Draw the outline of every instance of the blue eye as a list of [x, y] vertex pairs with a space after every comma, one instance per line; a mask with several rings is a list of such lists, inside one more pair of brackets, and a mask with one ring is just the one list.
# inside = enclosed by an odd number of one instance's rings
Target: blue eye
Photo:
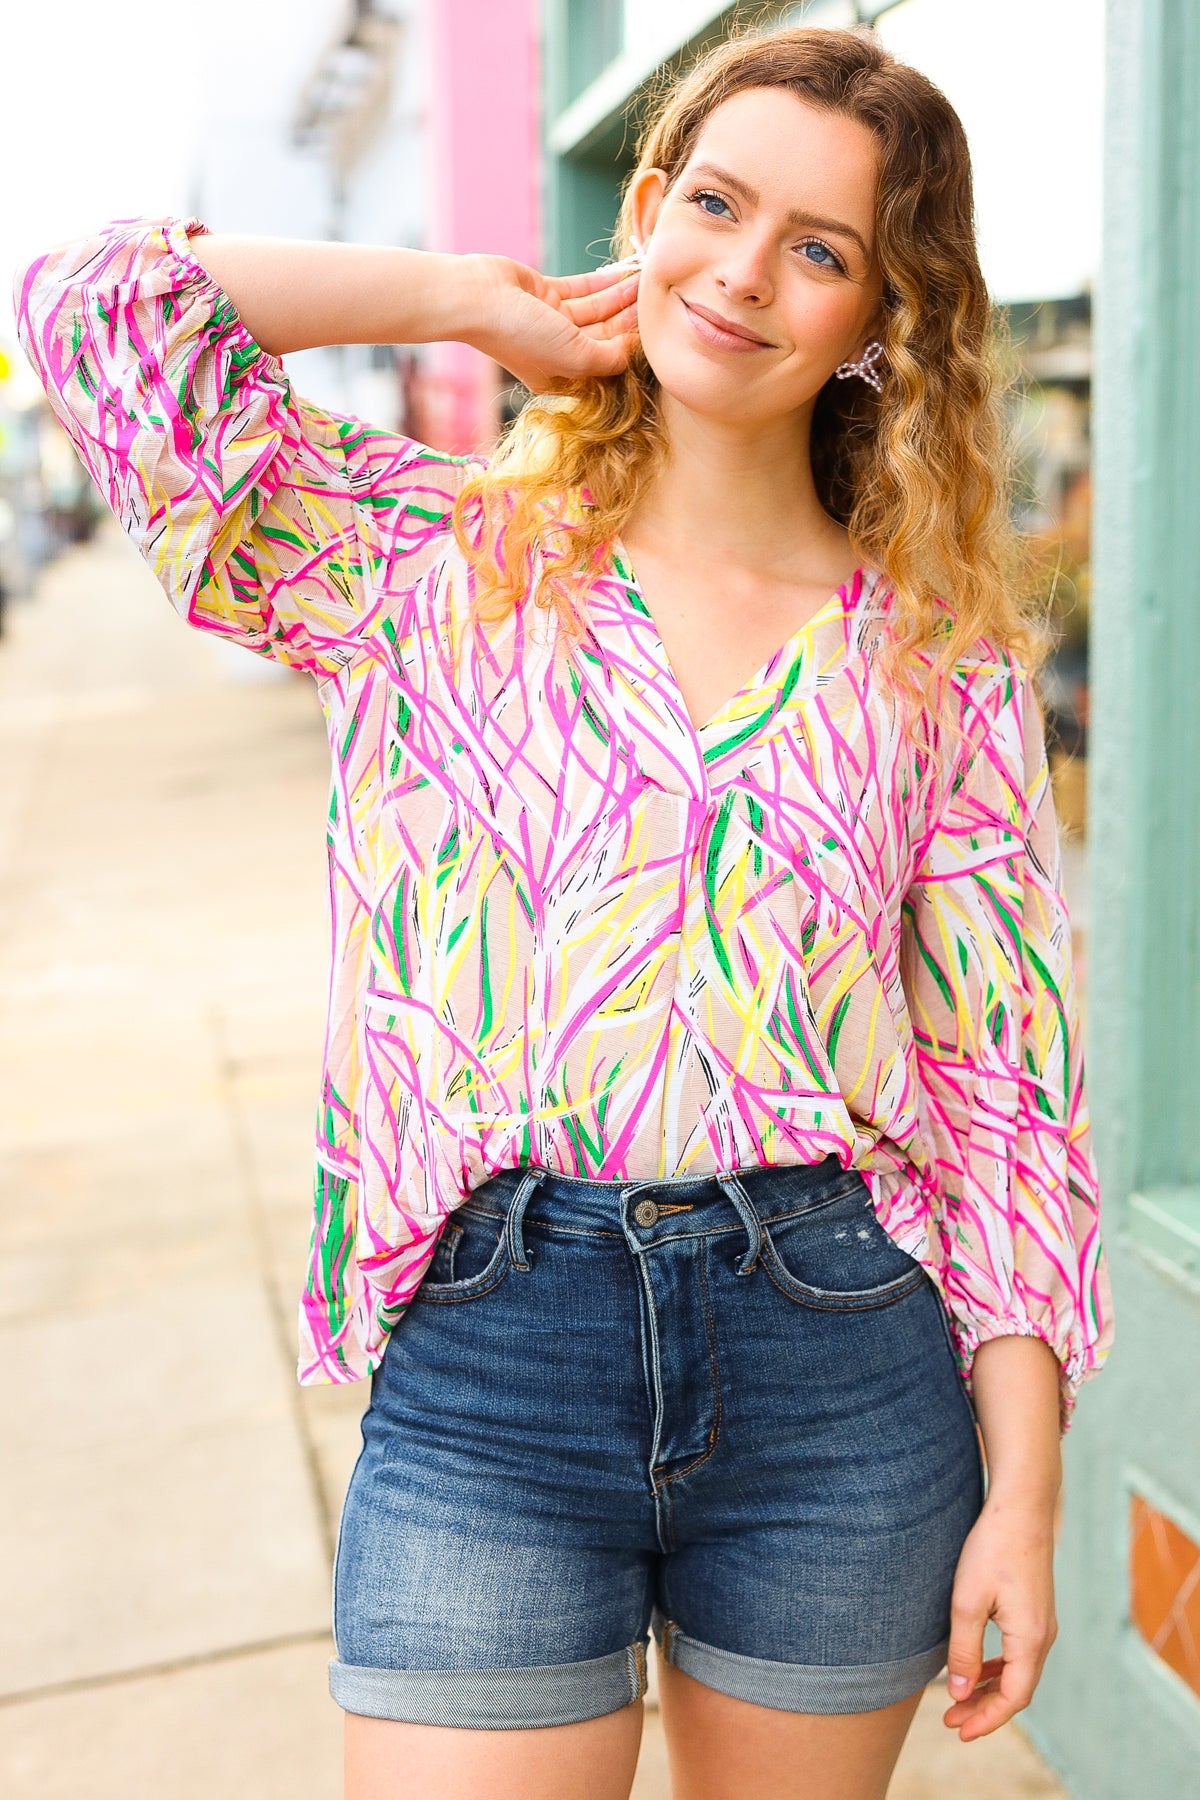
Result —
[[712, 211], [705, 203], [709, 201], [715, 202], [717, 206], [728, 210], [727, 204], [719, 194], [710, 190], [698, 190], [686, 197], [691, 203], [696, 204], [710, 216], [717, 217], [722, 215]]
[[844, 266], [836, 254], [822, 240], [804, 240], [801, 248], [806, 253], [811, 250], [821, 251], [829, 261], [818, 261], [812, 258], [805, 258], [814, 262], [814, 266], [841, 270]]

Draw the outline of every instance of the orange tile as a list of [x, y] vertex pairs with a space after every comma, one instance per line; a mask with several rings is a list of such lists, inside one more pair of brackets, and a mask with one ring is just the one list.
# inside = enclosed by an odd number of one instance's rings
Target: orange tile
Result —
[[1134, 1624], [1154, 1652], [1200, 1696], [1200, 1546], [1140, 1495], [1131, 1495], [1130, 1522], [1130, 1569], [1131, 1613]]

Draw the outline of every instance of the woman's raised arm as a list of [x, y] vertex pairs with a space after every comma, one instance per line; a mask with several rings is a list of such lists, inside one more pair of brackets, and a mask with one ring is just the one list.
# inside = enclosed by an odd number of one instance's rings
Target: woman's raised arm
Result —
[[328, 342], [462, 339], [476, 344], [533, 387], [558, 375], [619, 368], [626, 358], [637, 275], [613, 268], [555, 282], [509, 259], [208, 234], [199, 219], [123, 219], [44, 253], [18, 273], [15, 296], [19, 337], [53, 407], [113, 511], [187, 621], [324, 679], [365, 651], [434, 555], [456, 495], [477, 459], [444, 453], [376, 425], [336, 415], [294, 392], [279, 353]]
[[252, 338], [273, 355], [334, 343], [418, 343], [453, 340], [476, 345], [535, 390], [556, 377], [615, 374], [625, 365], [635, 321], [636, 269], [617, 264], [574, 277], [550, 278], [510, 258], [490, 255], [461, 255], [392, 247], [207, 233], [192, 239], [193, 254], [232, 301]]
[[232, 300], [251, 337], [267, 352], [279, 357], [298, 350], [337, 343], [420, 343], [445, 340], [469, 341], [481, 322], [480, 270], [471, 257], [394, 247], [198, 232], [190, 237], [194, 256]]

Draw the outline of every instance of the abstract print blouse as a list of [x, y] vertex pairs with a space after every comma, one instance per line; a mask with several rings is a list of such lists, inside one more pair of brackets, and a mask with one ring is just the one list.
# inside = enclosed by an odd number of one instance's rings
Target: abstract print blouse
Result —
[[519, 1163], [612, 1183], [837, 1159], [865, 1176], [882, 1226], [927, 1269], [946, 1305], [964, 1377], [980, 1341], [1010, 1333], [1044, 1338], [1061, 1362], [1064, 1425], [1080, 1382], [1103, 1361], [1112, 1331], [1058, 843], [1040, 716], [1027, 672], [985, 641], [954, 673], [960, 740], [939, 776], [902, 730], [869, 650], [889, 599], [881, 572], [865, 567], [698, 729], [692, 724], [653, 620], [618, 544], [586, 601], [588, 635], [567, 657], [554, 656], [555, 615], [528, 605], [499, 627], [467, 628], [472, 576], [448, 528], [455, 494], [479, 465], [301, 399], [191, 251], [198, 219], [124, 220], [39, 258], [17, 281], [21, 342], [97, 484], [184, 619], [313, 677], [333, 753], [327, 835], [333, 940], [309, 1269], [300, 1308], [300, 1383], [344, 1382], [369, 1375], [426, 1269], [447, 1215], [494, 1172]]

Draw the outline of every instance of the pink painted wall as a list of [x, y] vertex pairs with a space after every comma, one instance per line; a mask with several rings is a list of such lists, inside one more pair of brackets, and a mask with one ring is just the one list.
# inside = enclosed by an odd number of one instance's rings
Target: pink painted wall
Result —
[[[429, 80], [426, 99], [431, 203], [428, 248], [463, 253], [473, 251], [500, 253], [536, 266], [540, 257], [540, 0], [425, 0]], [[447, 344], [429, 347], [415, 385], [416, 434], [440, 448], [458, 452], [487, 447], [497, 428], [496, 395], [500, 379], [495, 364], [467, 346]]]

